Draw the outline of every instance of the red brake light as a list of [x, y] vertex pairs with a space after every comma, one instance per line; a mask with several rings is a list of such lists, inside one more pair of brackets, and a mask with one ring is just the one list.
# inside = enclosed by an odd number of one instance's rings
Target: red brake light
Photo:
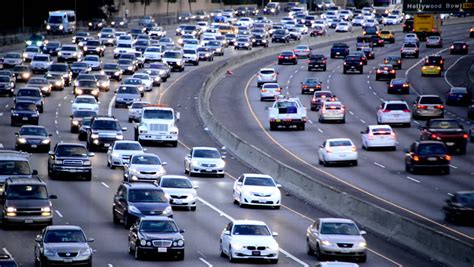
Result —
[[463, 138], [466, 139], [468, 139], [469, 135], [468, 137], [468, 134], [463, 134]]
[[445, 159], [449, 161], [453, 158], [449, 155], [446, 155], [445, 158]]
[[390, 73], [395, 73], [395, 70], [391, 70]]
[[285, 57], [281, 56], [278, 56], [278, 59], [283, 59]]
[[391, 110], [385, 109], [383, 111], [384, 113], [391, 112]]
[[421, 105], [417, 105], [417, 108], [420, 109], [427, 109], [427, 106]]
[[323, 63], [326, 64], [326, 60], [323, 60]]
[[444, 109], [444, 106], [442, 105], [437, 105], [436, 108], [440, 109]]

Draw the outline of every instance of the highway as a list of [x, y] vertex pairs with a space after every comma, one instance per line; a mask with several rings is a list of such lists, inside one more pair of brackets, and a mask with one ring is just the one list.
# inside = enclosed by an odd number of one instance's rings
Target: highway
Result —
[[[448, 194], [456, 191], [473, 189], [472, 179], [474, 170], [471, 164], [473, 147], [469, 143], [467, 155], [453, 156], [451, 175], [416, 175], [405, 173], [402, 150], [418, 139], [419, 133], [417, 127], [423, 125], [425, 121], [415, 121], [410, 128], [395, 128], [399, 144], [396, 152], [369, 152], [359, 149], [359, 167], [323, 167], [318, 164], [317, 148], [326, 138], [349, 137], [361, 148], [360, 132], [365, 126], [376, 123], [376, 109], [382, 100], [402, 99], [409, 103], [413, 102], [417, 94], [430, 93], [444, 95], [449, 87], [443, 78], [421, 77], [419, 61], [425, 56], [436, 52], [441, 49], [427, 49], [421, 44], [420, 59], [403, 59], [403, 70], [397, 71], [397, 77], [407, 77], [411, 84], [411, 93], [407, 96], [388, 95], [386, 91], [387, 83], [375, 81], [373, 70], [388, 55], [399, 55], [402, 33], [397, 33], [397, 42], [375, 50], [375, 60], [370, 60], [364, 68], [364, 75], [353, 74], [347, 75], [342, 74], [342, 60], [328, 59], [328, 70], [324, 72], [307, 72], [305, 60], [300, 60], [298, 65], [276, 65], [276, 56], [249, 63], [242, 67], [234, 70], [234, 75], [223, 79], [212, 95], [211, 104], [212, 110], [220, 122], [243, 139], [285, 163], [303, 172], [324, 182], [378, 204], [471, 242], [474, 242], [474, 231], [473, 227], [459, 226], [445, 223], [441, 207]], [[273, 66], [279, 73], [280, 84], [284, 87], [283, 93], [292, 96], [298, 96], [309, 108], [310, 96], [300, 96], [300, 82], [307, 77], [319, 77], [323, 82], [323, 90], [328, 89], [333, 91], [348, 109], [346, 124], [319, 123], [317, 112], [308, 111], [309, 122], [305, 131], [269, 131], [268, 112], [265, 108], [272, 103], [260, 101], [259, 91], [256, 85], [255, 74], [259, 68]], [[453, 25], [444, 27], [443, 36], [445, 49], [453, 40], [468, 39], [469, 25]], [[447, 117], [460, 118], [465, 126], [469, 126], [465, 108], [447, 106]], [[446, 70], [461, 56], [451, 55], [443, 49], [442, 54], [446, 61]], [[330, 45], [316, 46], [313, 52], [325, 54], [329, 59]], [[458, 76], [459, 71], [453, 67], [448, 73]], [[355, 50], [355, 39], [346, 42]], [[231, 115], [234, 120], [227, 120]], [[456, 68], [462, 68], [462, 63]]]
[[[122, 181], [122, 169], [111, 170], [106, 167], [106, 153], [97, 153], [93, 159], [93, 178], [91, 182], [58, 180], [50, 180], [47, 176], [47, 153], [34, 153], [31, 157], [31, 164], [47, 182], [50, 193], [58, 195], [59, 200], [53, 200], [55, 211], [54, 224], [72, 224], [82, 226], [89, 237], [94, 237], [94, 266], [153, 266], [157, 264], [165, 266], [230, 266], [228, 260], [219, 256], [219, 235], [226, 224], [233, 219], [253, 219], [265, 221], [272, 230], [279, 233], [277, 240], [281, 246], [279, 266], [313, 266], [317, 258], [306, 254], [305, 230], [315, 218], [333, 216], [333, 214], [306, 204], [296, 196], [283, 194], [284, 207], [280, 210], [254, 208], [240, 208], [232, 203], [231, 196], [233, 180], [243, 173], [256, 172], [228, 152], [226, 178], [198, 177], [191, 178], [199, 185], [199, 201], [197, 211], [175, 211], [174, 217], [181, 228], [185, 229], [186, 255], [184, 262], [164, 261], [143, 261], [138, 264], [127, 252], [127, 239], [128, 231], [112, 222], [112, 207], [113, 195]], [[351, 183], [404, 206], [405, 201], [416, 201], [417, 206], [406, 206], [423, 214], [435, 220], [434, 206], [439, 205], [449, 190], [473, 185], [468, 181], [469, 155], [455, 160], [452, 164], [460, 167], [448, 177], [415, 177], [425, 183], [431, 180], [447, 180], [444, 187], [440, 181], [432, 182], [442, 188], [435, 192], [428, 185], [418, 188], [409, 180], [392, 170], [401, 169], [400, 149], [378, 163], [387, 165], [386, 170], [382, 170], [370, 163], [377, 160], [378, 152], [364, 153], [359, 168], [336, 168], [329, 171]], [[202, 124], [197, 113], [197, 97], [204, 79], [215, 71], [226, 58], [233, 57], [246, 52], [227, 48], [225, 56], [212, 63], [202, 63], [197, 67], [187, 67], [183, 73], [173, 73], [170, 80], [145, 95], [144, 100], [167, 104], [181, 112], [180, 129], [180, 144], [177, 148], [165, 147], [148, 147], [148, 152], [155, 153], [168, 163], [166, 169], [168, 174], [183, 174], [183, 159], [192, 146], [211, 146], [220, 147]], [[310, 168], [274, 145], [252, 117], [249, 107], [266, 128], [264, 105], [255, 100], [257, 92], [253, 81], [247, 89], [247, 82], [261, 66], [273, 63], [274, 57], [262, 61], [254, 62], [234, 70], [234, 75], [225, 79], [213, 97], [215, 113], [246, 140], [259, 145], [281, 159], [311, 174], [322, 176], [318, 170]], [[372, 103], [375, 97], [367, 89], [367, 74], [342, 77], [340, 69], [341, 61], [330, 60], [329, 71], [316, 74], [329, 80], [330, 87], [348, 105], [354, 114], [345, 125], [319, 125], [315, 123], [304, 132], [290, 135], [302, 134], [300, 139], [289, 138], [287, 132], [271, 133], [278, 143], [292, 151], [319, 169], [314, 159], [314, 149], [322, 138], [333, 136], [330, 132], [339, 130], [357, 141], [357, 132], [365, 125], [360, 120], [373, 121], [375, 107]], [[76, 135], [69, 132], [70, 105], [73, 97], [71, 86], [60, 92], [55, 92], [45, 99], [45, 111], [40, 117], [40, 123], [52, 133], [53, 144], [60, 142], [79, 142]], [[362, 266], [438, 266], [439, 264], [369, 232], [367, 237], [369, 248], [368, 262]], [[33, 266], [33, 251], [34, 239], [40, 228], [23, 228], [10, 230], [0, 230], [0, 248], [12, 254], [22, 266]], [[126, 140], [133, 140], [133, 124], [128, 122], [127, 109], [114, 109], [113, 104], [114, 90], [119, 83], [111, 82], [112, 86], [110, 92], [101, 94], [100, 115], [110, 113], [120, 120], [121, 125], [129, 129], [125, 133]], [[14, 149], [14, 133], [20, 128], [10, 126], [9, 110], [13, 102], [12, 98], [4, 97], [0, 99], [0, 143], [7, 149]], [[290, 95], [297, 95], [299, 81], [308, 74], [300, 66], [279, 68], [281, 81], [288, 80]], [[400, 147], [416, 137], [416, 131], [414, 127], [399, 131]], [[450, 26], [452, 38], [466, 30], [466, 25]], [[376, 61], [380, 60], [381, 51], [390, 50], [394, 53], [399, 52], [395, 44], [378, 50]], [[372, 82], [374, 90], [382, 96], [384, 83]], [[112, 49], [108, 47], [104, 62], [112, 61]], [[246, 105], [245, 94], [247, 90], [251, 106]], [[469, 229], [455, 228], [460, 231], [470, 234]], [[241, 265], [251, 266], [255, 263], [245, 262]], [[374, 62], [370, 62], [366, 69], [374, 66]], [[426, 199], [420, 201], [420, 191]], [[310, 118], [316, 123], [314, 114]]]

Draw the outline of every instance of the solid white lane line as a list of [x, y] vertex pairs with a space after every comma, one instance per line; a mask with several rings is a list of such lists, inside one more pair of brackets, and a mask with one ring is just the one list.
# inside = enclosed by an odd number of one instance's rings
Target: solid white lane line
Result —
[[102, 185], [107, 188], [109, 188], [111, 187], [104, 182], [101, 182]]
[[3, 250], [5, 254], [10, 255], [8, 256], [12, 257], [11, 253], [10, 253], [5, 247], [1, 249]]
[[313, 124], [313, 121], [312, 120], [308, 120], [309, 123], [312, 124]]
[[452, 196], [453, 196], [455, 195], [451, 193], [447, 193], [447, 195]]
[[113, 267], [113, 265], [111, 264], [107, 264], [108, 267]]
[[385, 166], [377, 162], [373, 162], [373, 164], [382, 168], [387, 168]]
[[323, 130], [319, 128], [318, 127], [318, 131], [321, 133], [323, 133]]
[[406, 176], [406, 178], [417, 183], [422, 183], [420, 181], [416, 179], [409, 176]]
[[59, 217], [63, 218], [63, 215], [57, 210], [55, 210], [55, 212]]
[[116, 95], [115, 93], [114, 95], [109, 103], [108, 108], [108, 116], [112, 116], [112, 108], [115, 103]]
[[419, 125], [421, 124], [421, 123], [415, 120], [413, 122]]
[[365, 120], [361, 119], [360, 120], [361, 122], [365, 124], [367, 122]]
[[201, 257], [200, 256], [199, 260], [209, 267], [213, 267], [213, 265], [211, 264]]
[[449, 166], [455, 169], [458, 169], [458, 167], [450, 164]]
[[56, 120], [53, 122], [56, 124], [58, 124], [58, 121]]
[[454, 85], [450, 82], [449, 81], [447, 78], [448, 73], [451, 69], [452, 68], [461, 60], [468, 56], [472, 55], [471, 54], [467, 54], [467, 55], [462, 56], [458, 58], [455, 62], [451, 64], [447, 70], [445, 72], [443, 77], [445, 81], [450, 87], [454, 87]]
[[[219, 215], [227, 218], [228, 220], [233, 221], [235, 220], [230, 216], [224, 212], [219, 209], [200, 197], [197, 197], [197, 199], [205, 205], [207, 206], [218, 213]], [[290, 258], [301, 265], [305, 267], [309, 267], [309, 265], [291, 254], [280, 247], [279, 251], [283, 254], [289, 258]]]
[[351, 111], [348, 112], [352, 115], [353, 115], [355, 114]]

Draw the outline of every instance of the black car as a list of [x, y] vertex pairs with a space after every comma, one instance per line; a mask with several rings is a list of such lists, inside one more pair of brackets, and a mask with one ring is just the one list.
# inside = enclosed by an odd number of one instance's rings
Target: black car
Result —
[[169, 217], [173, 217], [173, 212], [168, 198], [162, 188], [155, 184], [151, 183], [145, 183], [138, 182], [134, 183], [124, 183], [119, 186], [114, 197], [113, 206], [113, 222], [117, 224], [122, 222], [127, 230], [139, 218], [147, 216], [161, 215]]
[[37, 33], [33, 33], [35, 34], [30, 35], [30, 37], [25, 41], [27, 46], [31, 46], [31, 45], [39, 47], [41, 50], [47, 42], [45, 35]]
[[290, 39], [290, 35], [287, 29], [278, 29], [274, 31], [272, 35], [272, 43], [288, 43]]
[[384, 58], [384, 64], [390, 64], [392, 65], [394, 69], [399, 70], [402, 68], [402, 60], [400, 56], [396, 55], [392, 56], [388, 56]]
[[289, 63], [295, 65], [296, 65], [298, 61], [296, 56], [293, 51], [292, 51], [286, 50], [288, 51], [282, 51], [277, 58], [278, 60], [278, 65], [283, 65], [281, 64]]
[[47, 72], [47, 76], [48, 74], [57, 75], [62, 75], [62, 76], [64, 80], [65, 86], [69, 86], [71, 84], [72, 78], [72, 73], [69, 69], [69, 67], [67, 63], [54, 63], [50, 65]]
[[23, 87], [18, 90], [16, 94], [15, 101], [15, 102], [22, 101], [30, 101], [36, 104], [37, 108], [40, 113], [43, 113], [44, 108], [44, 103], [42, 94], [40, 89], [39, 89], [35, 87]]
[[64, 177], [69, 179], [72, 176], [82, 176], [88, 181], [90, 181], [92, 177], [92, 170], [91, 159], [94, 155], [94, 153], [90, 153], [87, 149], [85, 145], [78, 143], [59, 143], [55, 145], [54, 150], [49, 152], [48, 163], [48, 176], [52, 179], [60, 178], [62, 174]]
[[61, 48], [61, 42], [57, 41], [50, 41], [42, 48], [43, 53], [48, 54], [52, 56], [57, 56], [59, 51]]
[[388, 85], [387, 92], [389, 94], [393, 94], [397, 93], [404, 94], [409, 94], [410, 86], [409, 82], [404, 78], [395, 78], [397, 79], [392, 79]]
[[377, 67], [376, 72], [375, 80], [378, 81], [382, 80], [389, 81], [396, 78], [396, 71], [391, 64], [381, 64]]
[[183, 12], [178, 15], [178, 22], [188, 22], [192, 20], [193, 19], [193, 15], [189, 12]]
[[212, 52], [209, 48], [205, 47], [199, 47], [198, 49], [197, 47], [198, 58], [199, 56], [199, 61], [213, 61], [214, 57]]
[[0, 95], [5, 95], [12, 96], [14, 95], [15, 87], [15, 83], [11, 78], [10, 76], [2, 75], [0, 75]]
[[474, 213], [474, 191], [460, 191], [455, 193], [450, 195], [450, 196], [445, 202], [443, 209], [445, 216], [445, 220], [448, 221], [462, 222], [473, 223]]
[[115, 141], [125, 139], [122, 132], [127, 130], [127, 128], [121, 128], [118, 120], [113, 117], [103, 116], [97, 116], [92, 119], [91, 125], [87, 133], [87, 148], [92, 151], [99, 149], [107, 149], [112, 146]]
[[464, 41], [455, 41], [450, 47], [450, 54], [461, 54], [463, 55], [468, 54], [469, 49], [469, 45]]
[[185, 243], [183, 235], [184, 231], [179, 229], [179, 228], [173, 219], [163, 216], [146, 216], [138, 219], [131, 227], [129, 231], [128, 242], [128, 250], [130, 254], [133, 254], [135, 259], [139, 260], [144, 256], [157, 256], [161, 258], [163, 256], [172, 256], [179, 260], [184, 260], [185, 250]]
[[107, 26], [107, 21], [106, 23], [105, 19], [99, 18], [94, 18], [88, 23], [88, 27], [89, 31], [99, 31], [106, 26]]
[[143, 53], [150, 44], [150, 41], [148, 40], [140, 39], [142, 40], [137, 40], [135, 43], [135, 49], [138, 51]]
[[18, 265], [14, 258], [9, 254], [0, 254], [0, 266], [5, 267], [18, 267]]
[[16, 82], [27, 82], [32, 76], [32, 71], [29, 65], [18, 65], [13, 67], [12, 72], [13, 72], [16, 79]]
[[82, 95], [91, 95], [95, 97], [98, 101], [100, 91], [97, 84], [98, 82], [95, 80], [81, 80], [77, 82], [77, 83], [74, 87], [74, 94], [75, 96]]
[[110, 81], [107, 75], [103, 74], [95, 74], [94, 76], [96, 77], [98, 84], [99, 90], [102, 91], [108, 92], [110, 89]]
[[115, 28], [127, 28], [128, 22], [126, 18], [122, 17], [114, 17], [112, 21], [110, 23], [111, 26]]
[[319, 70], [326, 71], [327, 65], [327, 60], [325, 56], [324, 55], [316, 54], [312, 54], [309, 56], [308, 63], [308, 71], [317, 70]]
[[337, 101], [337, 98], [332, 92], [328, 91], [316, 91], [311, 99], [311, 104], [310, 109], [313, 111], [318, 111], [322, 106], [324, 101]]
[[441, 119], [431, 119], [427, 121], [425, 126], [419, 128], [420, 130], [420, 140], [428, 140], [439, 141], [444, 142], [447, 148], [449, 153], [466, 154], [466, 149], [467, 143], [469, 136], [467, 131], [465, 131], [463, 126], [460, 122], [454, 119], [439, 118]]
[[133, 75], [137, 69], [136, 65], [134, 64], [133, 60], [123, 58], [125, 59], [119, 59], [117, 62], [123, 74], [129, 75]]
[[74, 36], [72, 38], [72, 43], [77, 44], [81, 43], [85, 43], [90, 38], [90, 33], [88, 32], [76, 32]]
[[370, 47], [363, 47], [361, 50], [365, 55], [368, 60], [376, 58], [375, 57], [375, 55], [373, 49]]
[[414, 23], [414, 19], [406, 19], [404, 23], [402, 24], [403, 32], [406, 33], [411, 33], [413, 31]]
[[50, 150], [51, 139], [50, 138], [51, 136], [45, 127], [41, 126], [23, 125], [17, 133], [15, 133], [16, 137], [15, 146], [15, 150], [20, 151], [18, 150], [23, 150], [27, 151], [31, 150], [47, 152]]
[[446, 146], [443, 142], [439, 141], [420, 141], [412, 143], [411, 147], [405, 150], [406, 153], [405, 158], [405, 169], [407, 172], [416, 173], [422, 170], [439, 170], [446, 174], [450, 174], [450, 163], [451, 157], [448, 153]]
[[345, 58], [349, 53], [350, 52], [349, 47], [346, 43], [334, 43], [331, 49], [330, 53], [330, 57], [333, 58]]
[[383, 39], [377, 35], [374, 35], [370, 36], [372, 43], [374, 47], [384, 47], [385, 41], [384, 43], [384, 39]]
[[348, 55], [350, 56], [346, 56], [346, 57], [343, 64], [343, 73], [345, 74], [349, 72], [353, 72], [355, 71], [360, 73], [361, 75], [363, 72], [363, 62], [360, 56], [352, 55]]
[[363, 65], [367, 65], [368, 63], [368, 59], [366, 55], [363, 51], [354, 51], [349, 55], [353, 55], [360, 56], [363, 63]]
[[235, 15], [238, 17], [243, 17], [247, 16], [247, 7], [238, 7], [235, 12]]
[[311, 78], [305, 78], [301, 84], [301, 94], [312, 93], [316, 91], [320, 91], [322, 83], [319, 78], [313, 77]]
[[87, 40], [83, 48], [83, 52], [85, 56], [86, 55], [92, 54], [97, 55], [101, 57], [103, 57], [105, 53], [105, 46], [101, 44], [102, 43], [98, 40], [92, 39], [88, 40]]
[[17, 101], [14, 106], [14, 107], [11, 108], [11, 126], [20, 125], [31, 124], [38, 125], [39, 117], [39, 113], [37, 107], [34, 102], [30, 101]]
[[72, 75], [73, 78], [77, 77], [80, 73], [88, 73], [92, 71], [91, 67], [89, 67], [87, 63], [81, 62], [73, 62], [70, 67]]
[[117, 63], [105, 63], [103, 66], [103, 73], [107, 75], [110, 79], [113, 79], [117, 81], [122, 81], [123, 71]]
[[52, 90], [60, 90], [60, 91], [64, 90], [65, 82], [62, 74], [46, 74], [45, 77], [47, 81], [48, 81], [50, 85]]
[[252, 46], [255, 47], [261, 46], [266, 47], [268, 47], [268, 39], [261, 35], [256, 35], [252, 37]]
[[71, 121], [70, 126], [70, 132], [73, 133], [77, 133], [80, 128], [82, 125], [84, 119], [86, 118], [90, 118], [94, 117], [98, 115], [97, 112], [90, 110], [76, 110], [70, 117]]

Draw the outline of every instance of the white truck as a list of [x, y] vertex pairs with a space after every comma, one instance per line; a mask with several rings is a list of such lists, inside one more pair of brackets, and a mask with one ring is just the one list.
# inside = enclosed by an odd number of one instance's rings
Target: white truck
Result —
[[175, 124], [179, 120], [180, 114], [179, 112], [174, 112], [173, 108], [167, 107], [160, 105], [145, 105], [143, 108], [140, 123], [135, 126], [135, 141], [139, 141], [140, 143], [149, 142], [170, 143], [174, 147], [176, 147], [178, 143], [178, 138], [179, 130]]
[[305, 124], [307, 121], [307, 112], [306, 107], [304, 107], [299, 98], [280, 98], [275, 101], [272, 106], [268, 109], [269, 115], [270, 131], [277, 130], [279, 126], [288, 127], [295, 126], [297, 130], [305, 130]]
[[59, 10], [57, 11], [53, 11], [49, 12], [48, 20], [45, 21], [47, 32], [48, 34], [57, 33], [62, 34], [71, 33], [75, 32], [76, 28], [76, 16], [75, 11], [69, 10]]

